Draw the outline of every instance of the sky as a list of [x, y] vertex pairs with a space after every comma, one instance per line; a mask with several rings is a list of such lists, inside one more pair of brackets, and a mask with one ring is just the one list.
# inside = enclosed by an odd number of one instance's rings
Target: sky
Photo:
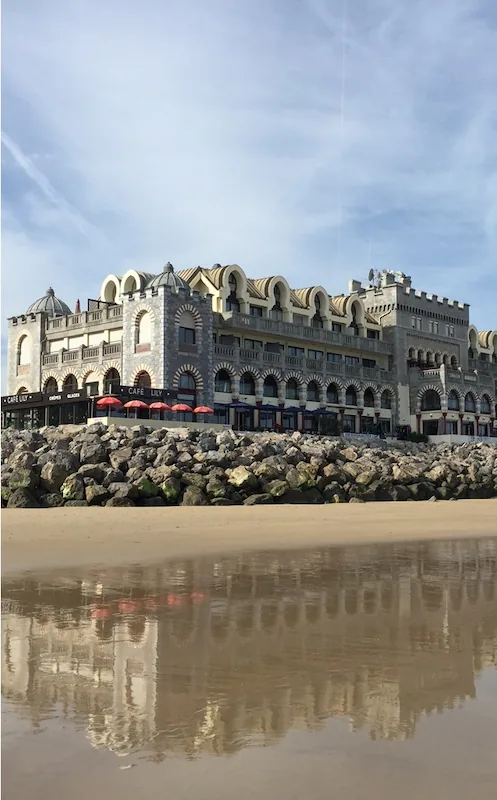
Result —
[[[492, 0], [142, 0], [3, 0], [2, 124], [2, 318], [20, 313], [51, 285], [68, 305], [97, 296], [104, 276], [131, 268], [159, 273], [168, 260], [178, 269], [238, 262], [251, 278], [283, 273], [294, 288], [322, 283], [333, 295], [347, 291], [349, 278], [366, 279], [369, 268], [401, 270], [413, 277], [413, 287], [471, 304], [472, 321], [481, 329], [497, 328], [497, 4]], [[6, 349], [4, 324], [1, 353]]]

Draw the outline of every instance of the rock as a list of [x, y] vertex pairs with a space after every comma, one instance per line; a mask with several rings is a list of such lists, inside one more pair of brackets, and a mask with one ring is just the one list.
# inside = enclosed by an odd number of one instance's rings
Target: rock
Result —
[[139, 504], [147, 507], [152, 507], [156, 506], [157, 507], [162, 506], [162, 507], [166, 506], [166, 501], [161, 497], [157, 496], [157, 497], [146, 498]]
[[85, 485], [83, 477], [78, 473], [68, 476], [60, 488], [60, 492], [64, 500], [85, 500]]
[[37, 487], [39, 482], [39, 475], [32, 469], [28, 469], [20, 467], [16, 467], [9, 476], [8, 484], [10, 489], [14, 490], [18, 488], [22, 488], [33, 489]]
[[227, 487], [225, 483], [217, 478], [210, 478], [206, 486], [206, 492], [208, 496], [212, 498], [216, 498], [225, 497], [227, 492]]
[[100, 484], [107, 488], [113, 483], [122, 483], [125, 481], [125, 477], [124, 473], [117, 469], [111, 467], [107, 467], [107, 469], [103, 471], [103, 479]]
[[447, 476], [449, 472], [449, 467], [445, 464], [437, 464], [430, 470], [424, 473], [425, 480], [429, 481], [437, 485], [439, 485], [444, 481]]
[[81, 464], [99, 464], [108, 460], [108, 455], [105, 446], [99, 440], [93, 442], [83, 443], [80, 453], [80, 458]]
[[22, 444], [16, 448], [8, 460], [9, 465], [15, 470], [20, 469], [32, 470], [36, 463], [36, 456], [28, 449], [27, 445]]
[[158, 496], [160, 491], [159, 487], [147, 478], [144, 477], [134, 482], [137, 488], [140, 496], [144, 498], [148, 498]]
[[243, 501], [243, 504], [249, 506], [253, 505], [272, 504], [275, 502], [271, 494], [265, 493], [260, 494], [255, 494], [248, 497]]
[[313, 487], [315, 488], [305, 489], [304, 493], [307, 503], [312, 504], [321, 504], [325, 503], [324, 498], [317, 488]]
[[265, 485], [266, 490], [273, 498], [277, 498], [281, 497], [287, 493], [290, 489], [289, 484], [284, 480], [275, 480]]
[[345, 459], [346, 461], [350, 462], [354, 462], [358, 459], [358, 454], [356, 450], [352, 447], [348, 447], [341, 451], [341, 457]]
[[396, 485], [392, 488], [391, 499], [394, 501], [405, 501], [409, 499], [410, 493], [408, 487], [401, 485]]
[[337, 482], [332, 482], [325, 487], [322, 491], [322, 497], [326, 503], [342, 503], [347, 502], [347, 496], [342, 486]]
[[40, 476], [40, 485], [48, 492], [58, 492], [60, 488], [66, 479], [72, 473], [69, 469], [67, 465], [51, 461], [43, 465]]
[[118, 483], [112, 483], [107, 487], [109, 494], [115, 497], [126, 498], [134, 500], [139, 497], [139, 491], [137, 487], [133, 484], [117, 482]]
[[87, 486], [85, 492], [86, 500], [90, 506], [95, 505], [104, 505], [109, 498], [110, 493], [108, 489], [100, 485], [94, 485], [92, 486]]
[[244, 466], [239, 466], [231, 471], [228, 480], [229, 483], [239, 489], [247, 491], [248, 490], [257, 488], [258, 484], [257, 478]]
[[10, 494], [7, 504], [7, 508], [38, 508], [40, 507], [38, 502], [28, 488], [16, 488]]
[[75, 500], [72, 499], [64, 501], [64, 506], [67, 507], [88, 507], [88, 504], [86, 500]]
[[418, 482], [420, 483], [410, 484], [408, 487], [412, 497], [416, 500], [420, 501], [427, 500], [434, 496], [436, 491], [435, 487], [433, 485], [426, 482]]
[[78, 473], [84, 478], [90, 478], [94, 479], [97, 483], [101, 483], [104, 478], [104, 471], [100, 465], [92, 464], [84, 464], [78, 469]]
[[191, 473], [185, 472], [181, 477], [181, 482], [186, 485], [195, 485], [203, 491], [205, 490], [207, 485], [208, 479], [204, 476], [200, 474], [195, 473]]
[[356, 479], [361, 472], [361, 468], [357, 464], [350, 462], [346, 462], [342, 468], [342, 472], [349, 478]]
[[349, 503], [363, 503], [365, 502], [364, 499], [363, 499], [359, 497], [350, 497], [349, 499]]
[[48, 508], [59, 507], [64, 505], [64, 501], [62, 497], [59, 493], [48, 493], [40, 496], [40, 504], [44, 507]]
[[182, 503], [180, 503], [184, 506], [203, 506], [208, 504], [208, 501], [203, 492], [197, 487], [193, 485], [189, 485], [186, 489], [183, 496]]
[[216, 497], [211, 500], [210, 505], [215, 506], [231, 506], [235, 504], [230, 498], [226, 497]]
[[110, 453], [109, 458], [110, 465], [115, 469], [125, 473], [128, 468], [128, 463], [133, 455], [133, 451], [131, 447], [127, 447], [123, 448], [120, 448]]
[[181, 482], [176, 478], [171, 476], [165, 479], [160, 485], [160, 490], [167, 504], [172, 505], [176, 505], [181, 492]]
[[291, 489], [283, 495], [277, 498], [277, 502], [283, 504], [308, 504], [307, 498], [305, 492], [298, 489]]
[[370, 471], [361, 472], [357, 475], [355, 479], [357, 484], [363, 486], [368, 486], [374, 481], [378, 478], [378, 473], [373, 470], [368, 470]]
[[128, 497], [124, 497], [114, 496], [109, 499], [106, 503], [106, 507], [131, 507], [136, 506], [132, 499]]

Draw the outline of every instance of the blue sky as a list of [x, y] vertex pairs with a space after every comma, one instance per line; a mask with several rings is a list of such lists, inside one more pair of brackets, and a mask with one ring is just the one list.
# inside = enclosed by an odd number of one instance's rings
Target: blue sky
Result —
[[69, 305], [97, 294], [104, 275], [130, 268], [159, 271], [168, 259], [178, 268], [237, 262], [253, 277], [283, 273], [295, 288], [320, 282], [333, 293], [346, 292], [348, 277], [365, 278], [370, 267], [398, 269], [412, 275], [414, 287], [471, 303], [473, 321], [481, 328], [497, 328], [497, 4], [490, 0], [167, 0], [3, 0], [3, 207], [2, 211], [3, 317], [21, 312], [51, 284]]

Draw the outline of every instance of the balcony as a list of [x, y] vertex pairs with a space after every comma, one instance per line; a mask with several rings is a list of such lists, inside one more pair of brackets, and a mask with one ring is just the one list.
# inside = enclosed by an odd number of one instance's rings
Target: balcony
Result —
[[355, 336], [343, 333], [266, 318], [254, 317], [236, 312], [232, 313], [223, 319], [223, 327], [242, 329], [248, 329], [252, 331], [269, 332], [280, 337], [295, 339], [300, 339], [332, 345], [339, 345], [345, 347], [380, 353], [393, 353], [393, 344], [384, 341]]
[[62, 350], [57, 353], [42, 355], [42, 366], [47, 367], [51, 366], [58, 367], [67, 364], [81, 365], [90, 362], [104, 362], [105, 360], [119, 358], [121, 357], [121, 342], [97, 346], [83, 347], [73, 350]]
[[59, 332], [63, 330], [72, 330], [97, 325], [117, 323], [122, 324], [123, 309], [121, 305], [116, 305], [94, 311], [90, 311], [56, 318], [47, 320], [47, 332]]
[[367, 368], [360, 365], [350, 365], [343, 362], [330, 362], [322, 360], [316, 360], [267, 352], [261, 349], [246, 349], [233, 346], [220, 345], [214, 344], [214, 358], [220, 361], [228, 360], [232, 362], [239, 368], [248, 367], [252, 365], [258, 369], [273, 365], [279, 369], [295, 370], [310, 374], [314, 373], [322, 375], [326, 380], [333, 376], [344, 380], [348, 378], [357, 378], [361, 380], [373, 380], [377, 382], [395, 382], [395, 373], [377, 367]]

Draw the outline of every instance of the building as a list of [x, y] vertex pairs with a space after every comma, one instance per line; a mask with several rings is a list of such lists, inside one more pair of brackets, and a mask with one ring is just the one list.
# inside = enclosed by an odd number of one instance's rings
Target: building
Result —
[[495, 436], [497, 380], [497, 329], [479, 333], [469, 320], [469, 305], [413, 290], [409, 276], [387, 271], [371, 275], [368, 286], [352, 279], [348, 294], [330, 295], [322, 285], [293, 290], [283, 276], [252, 279], [237, 265], [192, 268], [178, 272], [168, 262], [159, 276], [130, 269], [123, 276], [109, 275], [103, 281], [98, 300], [89, 300], [87, 311], [72, 310], [50, 290], [20, 315], [9, 319], [8, 396], [3, 398], [4, 423], [19, 426], [83, 422], [93, 413], [89, 400], [105, 393], [173, 397], [190, 405], [206, 404], [215, 408], [215, 421], [245, 429], [278, 428], [365, 433], [381, 429], [390, 434], [400, 424], [430, 435]]

